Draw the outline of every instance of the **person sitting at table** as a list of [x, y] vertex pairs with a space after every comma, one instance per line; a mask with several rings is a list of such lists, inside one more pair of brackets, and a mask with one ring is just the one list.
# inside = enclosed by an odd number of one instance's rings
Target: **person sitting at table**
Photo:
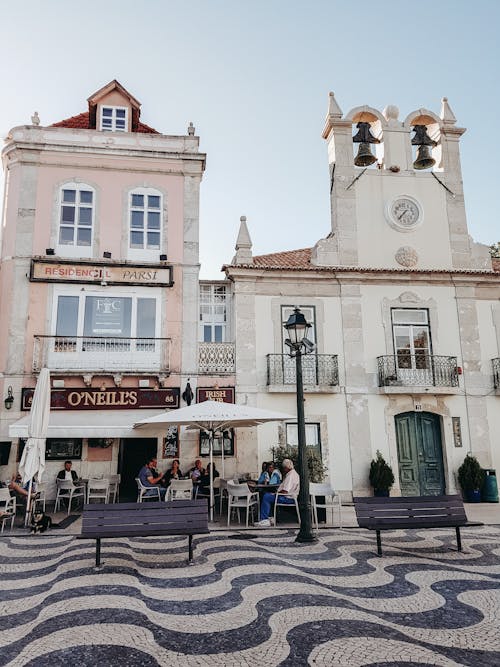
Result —
[[262, 470], [260, 475], [257, 480], [257, 484], [266, 484], [269, 482], [268, 465], [268, 464], [265, 460], [262, 464]]
[[[29, 481], [22, 485], [22, 478], [19, 472], [12, 476], [11, 480], [8, 484], [9, 490], [16, 495], [23, 497], [27, 497], [29, 492]], [[33, 480], [32, 489], [32, 493], [35, 494], [36, 490], [36, 484]]]
[[274, 462], [269, 462], [267, 469], [268, 476], [268, 480], [265, 484], [275, 485], [279, 485], [282, 481], [282, 476], [280, 470], [276, 467]]
[[64, 464], [64, 469], [60, 470], [57, 475], [57, 479], [64, 480], [73, 481], [73, 484], [77, 482], [79, 478], [77, 473], [72, 468], [72, 460], [67, 460]]
[[[293, 462], [289, 459], [284, 459], [282, 465], [285, 475], [284, 480], [277, 489], [278, 499], [280, 503], [289, 504], [294, 504], [294, 496], [298, 495], [300, 488], [300, 478], [297, 472], [295, 471]], [[271, 508], [274, 504], [276, 499], [276, 493], [266, 492], [263, 496], [260, 508], [260, 521], [255, 525], [263, 528], [272, 526], [272, 522], [270, 518]]]
[[169, 470], [165, 472], [161, 481], [162, 486], [166, 488], [170, 485], [172, 479], [178, 480], [183, 478], [182, 473], [180, 469], [180, 463], [178, 459], [174, 459]]
[[[156, 471], [157, 461], [157, 457], [151, 457], [141, 469], [138, 474], [138, 477], [143, 486], [148, 487], [159, 487], [162, 501], [166, 493], [166, 489], [160, 486], [161, 479], [163, 478], [163, 474]], [[149, 497], [156, 494], [152, 491], [146, 491], [144, 495]]]
[[194, 467], [189, 470], [189, 475], [192, 480], [194, 484], [199, 484], [201, 476], [205, 474], [205, 470], [202, 466], [202, 463], [200, 459], [197, 459], [195, 462]]

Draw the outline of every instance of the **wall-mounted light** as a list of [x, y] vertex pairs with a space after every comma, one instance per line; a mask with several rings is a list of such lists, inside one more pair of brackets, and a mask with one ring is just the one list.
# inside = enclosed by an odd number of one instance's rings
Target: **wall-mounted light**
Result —
[[167, 261], [167, 255], [165, 254], [160, 254], [160, 261]]
[[103, 252], [103, 258], [110, 259], [111, 259], [112, 255], [112, 253], [108, 251], [104, 251], [106, 252]]
[[46, 248], [45, 252], [46, 254], [51, 256], [55, 255], [55, 251], [54, 248]]
[[5, 406], [6, 410], [10, 410], [12, 407], [14, 402], [13, 391], [12, 386], [9, 386], [7, 390], [7, 396], [4, 401]]

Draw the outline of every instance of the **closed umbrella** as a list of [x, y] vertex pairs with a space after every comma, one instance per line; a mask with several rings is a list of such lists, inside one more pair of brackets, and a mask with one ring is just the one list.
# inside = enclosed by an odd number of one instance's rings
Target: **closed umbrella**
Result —
[[19, 467], [19, 471], [22, 477], [23, 484], [29, 482], [25, 525], [28, 520], [32, 488], [32, 481], [35, 474], [40, 482], [45, 466], [45, 448], [50, 412], [50, 374], [48, 368], [42, 368], [34, 392], [30, 415], [30, 420], [28, 428], [28, 438], [25, 445]]
[[213, 488], [213, 441], [215, 432], [237, 427], [251, 427], [268, 422], [294, 419], [293, 415], [237, 404], [233, 404], [216, 401], [206, 401], [175, 410], [167, 411], [159, 415], [142, 420], [134, 424], [134, 428], [149, 427], [155, 426], [163, 429], [167, 426], [173, 424], [199, 428], [207, 432], [209, 436], [209, 447], [211, 467], [210, 486], [210, 519], [213, 520], [214, 493]]

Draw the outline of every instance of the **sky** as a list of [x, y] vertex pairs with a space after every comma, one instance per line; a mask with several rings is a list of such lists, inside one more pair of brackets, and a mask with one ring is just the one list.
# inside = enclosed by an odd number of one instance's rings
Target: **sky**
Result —
[[3, 0], [1, 6], [0, 68], [3, 92], [0, 108], [0, 134], [3, 138], [11, 127], [27, 123], [36, 109], [44, 126], [87, 110], [87, 97], [115, 77], [142, 103], [141, 120], [165, 134], [185, 134], [191, 120], [200, 138], [200, 150], [207, 153], [207, 167], [201, 188], [200, 213], [201, 278], [221, 278], [220, 267], [233, 258], [240, 216], [246, 215], [255, 255], [311, 246], [330, 231], [329, 179], [326, 142], [321, 138], [330, 90], [344, 112], [365, 103], [382, 111], [388, 103], [400, 107], [400, 119], [421, 106], [439, 114], [442, 96], [447, 96], [459, 126], [468, 128], [460, 143], [469, 232], [475, 240], [489, 245], [500, 238], [497, 196], [499, 191], [497, 119], [500, 100], [498, 69], [500, 62], [500, 3], [496, 0], [421, 0], [417, 3], [404, 0], [357, 1], [237, 0], [87, 0], [82, 4], [67, 0]]

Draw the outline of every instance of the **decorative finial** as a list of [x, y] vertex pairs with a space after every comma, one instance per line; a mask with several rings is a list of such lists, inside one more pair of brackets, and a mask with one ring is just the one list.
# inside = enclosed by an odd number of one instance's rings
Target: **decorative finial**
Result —
[[456, 118], [453, 113], [449, 105], [447, 96], [442, 98], [442, 103], [440, 117], [445, 125], [454, 125], [456, 122]]
[[195, 128], [192, 122], [190, 122], [188, 128], [188, 134], [189, 136], [193, 136], [195, 133]]
[[37, 126], [41, 125], [40, 124], [40, 119], [37, 111], [35, 111], [33, 115], [31, 117], [31, 121], [32, 125]]
[[328, 115], [331, 116], [341, 118], [343, 113], [338, 104], [336, 100], [333, 92], [330, 92], [329, 94]]
[[240, 227], [235, 247], [236, 253], [233, 259], [233, 263], [240, 264], [253, 264], [252, 247], [252, 243], [246, 223], [247, 218], [244, 215], [240, 217]]
[[395, 105], [390, 104], [386, 106], [383, 112], [383, 114], [387, 121], [392, 124], [393, 123], [398, 120], [399, 112], [399, 108]]

